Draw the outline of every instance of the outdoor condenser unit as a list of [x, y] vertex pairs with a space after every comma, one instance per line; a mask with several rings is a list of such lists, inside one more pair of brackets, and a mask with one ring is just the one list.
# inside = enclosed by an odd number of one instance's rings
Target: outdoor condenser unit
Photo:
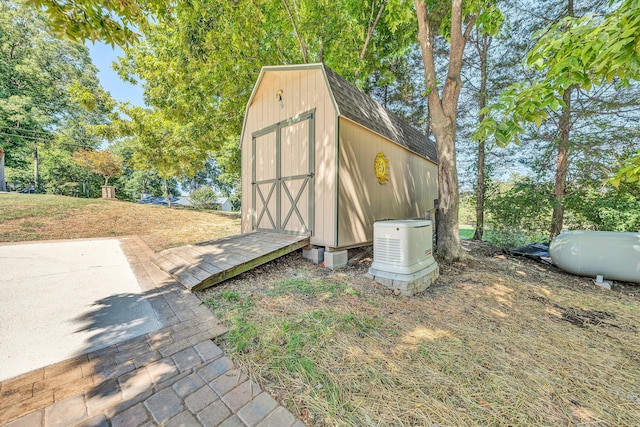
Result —
[[378, 221], [374, 223], [374, 259], [369, 272], [375, 276], [383, 275], [383, 276], [396, 278], [396, 275], [405, 277], [409, 275], [419, 277], [429, 271], [431, 266], [436, 263], [432, 255], [432, 220], [411, 219], [409, 220], [390, 220]]

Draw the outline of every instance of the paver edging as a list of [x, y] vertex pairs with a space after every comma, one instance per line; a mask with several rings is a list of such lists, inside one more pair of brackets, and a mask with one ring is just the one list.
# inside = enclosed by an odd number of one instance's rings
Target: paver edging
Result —
[[[149, 257], [153, 254], [137, 235], [120, 239], [124, 251], [131, 263], [136, 263], [135, 275], [146, 274], [144, 279], [146, 291], [153, 294], [149, 299], [155, 313], [160, 313], [162, 328], [127, 341], [40, 369], [0, 383], [0, 425], [10, 426], [52, 424], [66, 419], [52, 419], [62, 412], [77, 425], [108, 425], [109, 420], [116, 426], [125, 414], [136, 413], [141, 422], [156, 421], [200, 420], [200, 422], [222, 422], [226, 425], [235, 425], [241, 420], [257, 425], [276, 412], [283, 415], [287, 421], [294, 416], [269, 396], [253, 381], [243, 374], [212, 340], [227, 330], [194, 296], [149, 262]], [[173, 405], [170, 410], [154, 409], [153, 402], [161, 400], [166, 395]], [[188, 378], [201, 380], [202, 385], [195, 390], [181, 389], [178, 384], [185, 385]], [[193, 396], [198, 392], [214, 398], [210, 403]], [[269, 402], [268, 411], [260, 403]], [[55, 411], [66, 406], [70, 407], [65, 411]], [[254, 406], [263, 411], [256, 414]]]

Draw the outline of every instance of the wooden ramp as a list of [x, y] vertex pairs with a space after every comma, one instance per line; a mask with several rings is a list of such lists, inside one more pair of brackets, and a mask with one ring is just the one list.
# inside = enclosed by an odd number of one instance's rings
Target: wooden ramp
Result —
[[165, 250], [152, 257], [152, 262], [172, 276], [190, 290], [199, 290], [209, 287], [301, 248], [310, 244], [309, 236], [282, 234], [271, 232], [250, 232], [213, 241], [204, 242]]

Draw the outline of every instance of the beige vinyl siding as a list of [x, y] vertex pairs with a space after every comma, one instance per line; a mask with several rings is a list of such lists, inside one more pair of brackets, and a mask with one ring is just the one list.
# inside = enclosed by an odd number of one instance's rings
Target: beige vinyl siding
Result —
[[[255, 91], [253, 99], [246, 115], [242, 146], [242, 232], [251, 231], [252, 225], [252, 161], [251, 154], [253, 133], [302, 113], [315, 109], [315, 163], [314, 232], [310, 243], [317, 245], [333, 245], [335, 225], [335, 178], [336, 174], [335, 155], [335, 137], [336, 113], [321, 69], [310, 69], [304, 70], [285, 69], [276, 71], [265, 71]], [[301, 156], [290, 150], [292, 162], [283, 158], [282, 167], [294, 171], [294, 163], [300, 161]], [[276, 95], [279, 89], [283, 91], [282, 98], [284, 107], [280, 108]], [[288, 199], [283, 194], [283, 209], [287, 209]], [[291, 225], [294, 229], [299, 223], [296, 217]], [[283, 137], [282, 152], [286, 155], [285, 141]], [[299, 132], [294, 124], [290, 132]], [[297, 184], [292, 184], [291, 191], [296, 191]], [[275, 150], [272, 158], [275, 163]], [[287, 127], [283, 132], [290, 131]]]
[[[372, 241], [374, 220], [424, 217], [425, 213], [433, 209], [434, 200], [437, 196], [437, 165], [426, 159], [347, 119], [340, 118], [339, 162], [338, 231], [338, 247], [356, 246]], [[374, 167], [375, 158], [379, 152], [384, 152], [389, 161], [389, 182], [381, 186], [376, 177]]]

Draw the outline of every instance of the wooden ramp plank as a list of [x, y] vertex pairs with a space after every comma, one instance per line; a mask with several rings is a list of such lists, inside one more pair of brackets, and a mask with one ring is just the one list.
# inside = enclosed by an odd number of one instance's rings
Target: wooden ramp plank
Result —
[[189, 289], [194, 290], [200, 290], [214, 285], [301, 248], [309, 245], [310, 237], [304, 236], [257, 231], [210, 241], [165, 250], [155, 255], [152, 260], [158, 267], [167, 272]]

